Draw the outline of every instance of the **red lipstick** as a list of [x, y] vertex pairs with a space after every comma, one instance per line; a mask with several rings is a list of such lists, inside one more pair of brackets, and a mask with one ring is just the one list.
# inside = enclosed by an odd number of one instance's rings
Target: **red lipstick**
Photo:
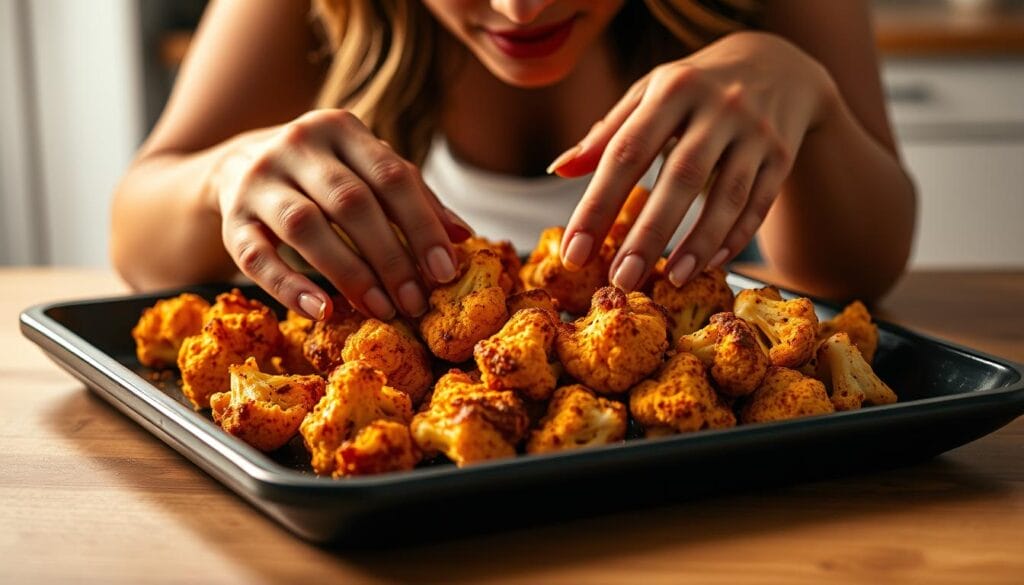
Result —
[[533, 59], [546, 57], [557, 51], [565, 42], [571, 33], [575, 20], [574, 16], [556, 23], [525, 29], [510, 29], [498, 31], [487, 29], [485, 31], [497, 48], [510, 57], [520, 59]]

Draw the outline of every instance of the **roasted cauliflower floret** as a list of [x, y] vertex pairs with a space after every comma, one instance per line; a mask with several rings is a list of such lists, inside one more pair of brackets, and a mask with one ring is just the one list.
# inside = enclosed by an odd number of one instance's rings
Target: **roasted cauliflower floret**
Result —
[[897, 397], [893, 390], [880, 380], [846, 333], [842, 332], [832, 335], [822, 343], [818, 350], [817, 357], [818, 375], [830, 391], [831, 400], [836, 409], [840, 411], [858, 409], [864, 404], [873, 405], [891, 404], [897, 402]]
[[557, 354], [567, 373], [599, 393], [622, 393], [658, 368], [668, 347], [667, 332], [668, 321], [663, 309], [642, 293], [634, 292], [627, 294], [615, 287], [604, 287], [595, 293], [591, 308], [587, 315], [571, 323], [561, 325], [556, 340]]
[[156, 368], [167, 368], [176, 363], [181, 346], [186, 338], [200, 333], [204, 322], [204, 313], [211, 307], [207, 301], [195, 294], [185, 293], [173, 298], [158, 300], [153, 307], [145, 309], [140, 319], [131, 332], [136, 344], [136, 354], [140, 363], [145, 366]]
[[851, 341], [857, 348], [867, 363], [872, 364], [878, 343], [878, 327], [873, 323], [867, 308], [859, 301], [854, 301], [848, 305], [837, 315], [832, 319], [819, 323], [818, 341], [822, 342], [838, 332], [843, 332], [849, 335]]
[[248, 298], [237, 288], [233, 288], [231, 291], [219, 294], [215, 299], [214, 304], [210, 306], [204, 315], [204, 322], [231, 314], [242, 314], [256, 311], [260, 311], [265, 308], [264, 304], [257, 300]]
[[454, 283], [434, 289], [429, 300], [431, 309], [420, 321], [420, 331], [432, 353], [442, 359], [452, 362], [462, 362], [472, 357], [474, 344], [498, 331], [507, 320], [506, 295], [499, 282], [502, 271], [501, 261], [496, 253], [488, 249], [475, 251], [467, 262], [462, 276]]
[[833, 413], [834, 409], [823, 384], [818, 380], [804, 376], [795, 370], [772, 366], [761, 384], [744, 402], [739, 411], [740, 423], [772, 422], [806, 416]]
[[656, 272], [653, 279], [652, 300], [665, 307], [672, 320], [672, 334], [675, 341], [682, 337], [700, 329], [706, 325], [713, 314], [732, 309], [734, 300], [733, 292], [726, 282], [726, 272], [718, 268], [710, 268], [696, 275], [681, 287], [677, 287], [670, 282], [665, 274]]
[[336, 452], [335, 466], [332, 475], [336, 477], [368, 475], [410, 470], [414, 468], [421, 458], [421, 453], [412, 440], [408, 425], [388, 420], [376, 420], [358, 431], [353, 439], [344, 442]]
[[460, 266], [468, 263], [473, 254], [478, 250], [487, 249], [493, 251], [499, 256], [502, 266], [502, 273], [498, 283], [508, 295], [523, 290], [519, 275], [521, 268], [521, 262], [517, 252], [510, 241], [492, 241], [482, 237], [475, 236], [454, 245]]
[[254, 357], [264, 371], [271, 371], [269, 359], [279, 351], [281, 341], [277, 318], [269, 308], [256, 301], [250, 301], [252, 309], [244, 312], [219, 312], [207, 320], [201, 332], [197, 335], [186, 338], [178, 355], [178, 364], [183, 384], [182, 391], [196, 409], [209, 408], [209, 396], [215, 393], [228, 391], [230, 387], [229, 366], [244, 363], [248, 357]]
[[594, 446], [618, 442], [624, 439], [627, 427], [627, 412], [624, 404], [597, 396], [584, 386], [578, 384], [562, 387], [556, 390], [549, 404], [548, 409], [538, 428], [532, 431], [527, 446], [527, 453], [540, 453]]
[[553, 346], [557, 331], [557, 316], [552, 312], [541, 309], [532, 308], [522, 310], [514, 314], [498, 333], [476, 344], [474, 351], [474, 357], [481, 374], [481, 381], [492, 390], [513, 390], [525, 397], [534, 400], [547, 400], [556, 386], [558, 370], [551, 362]]
[[757, 341], [755, 333], [747, 323], [730, 312], [724, 312], [713, 315], [708, 326], [680, 338], [676, 347], [678, 351], [692, 353], [709, 369], [711, 376], [720, 392], [729, 397], [740, 397], [751, 393], [758, 387], [766, 374], [770, 363]]
[[403, 321], [395, 320], [387, 323], [374, 319], [366, 319], [359, 328], [347, 338], [341, 355], [345, 362], [361, 360], [383, 372], [390, 387], [408, 394], [413, 405], [419, 404], [428, 390], [433, 378], [430, 359], [426, 349]]
[[657, 375], [634, 386], [629, 392], [629, 409], [635, 420], [642, 425], [647, 437], [736, 426], [736, 418], [729, 407], [710, 385], [703, 365], [697, 357], [689, 353], [681, 352], [669, 358]]
[[341, 354], [346, 341], [350, 335], [359, 329], [365, 317], [352, 307], [344, 297], [338, 296], [333, 299], [333, 312], [327, 320], [316, 322], [304, 341], [303, 352], [307, 360], [322, 374], [327, 375], [344, 362]]
[[335, 369], [328, 378], [326, 394], [301, 423], [300, 430], [307, 448], [312, 456], [312, 466], [315, 472], [322, 475], [334, 473], [337, 460], [337, 451], [347, 441], [354, 439], [359, 430], [378, 420], [387, 420], [408, 424], [412, 416], [412, 406], [408, 395], [385, 385], [386, 378], [382, 372], [361, 361], [352, 361], [343, 364]]
[[750, 323], [758, 332], [757, 339], [774, 366], [790, 368], [799, 367], [811, 358], [815, 350], [818, 322], [811, 301], [805, 297], [784, 301], [776, 288], [766, 287], [761, 289], [748, 289], [740, 292], [735, 301], [735, 314]]
[[547, 310], [557, 315], [559, 311], [556, 301], [552, 298], [548, 292], [542, 289], [532, 289], [534, 290], [523, 291], [509, 296], [506, 300], [506, 305], [509, 315], [513, 315], [520, 310], [530, 308], [535, 308]]
[[637, 185], [630, 192], [616, 217], [608, 233], [606, 240], [613, 248], [618, 249], [624, 242], [626, 237], [638, 218], [649, 198], [650, 192], [643, 186]]
[[279, 330], [281, 334], [282, 341], [280, 353], [281, 363], [281, 368], [285, 373], [300, 375], [313, 374], [318, 372], [304, 355], [304, 343], [314, 326], [314, 321], [289, 310], [286, 319], [279, 322]]
[[587, 310], [594, 292], [608, 282], [607, 277], [615, 249], [606, 242], [602, 245], [596, 257], [585, 266], [575, 271], [570, 271], [562, 265], [559, 253], [560, 243], [564, 233], [564, 227], [550, 227], [543, 231], [537, 244], [519, 273], [526, 290], [539, 289], [546, 290], [557, 302], [560, 309], [575, 314], [581, 314]]
[[267, 452], [281, 448], [296, 434], [303, 419], [325, 393], [325, 381], [320, 376], [276, 375], [261, 372], [255, 359], [250, 357], [242, 364], [229, 366], [230, 391], [213, 394], [210, 398], [213, 419], [226, 431], [259, 450]]
[[419, 448], [428, 455], [443, 453], [460, 467], [487, 460], [515, 456], [517, 444], [526, 436], [529, 420], [524, 405], [513, 392], [490, 390], [470, 374], [454, 369], [438, 380], [428, 408], [415, 416], [410, 426], [413, 438]]

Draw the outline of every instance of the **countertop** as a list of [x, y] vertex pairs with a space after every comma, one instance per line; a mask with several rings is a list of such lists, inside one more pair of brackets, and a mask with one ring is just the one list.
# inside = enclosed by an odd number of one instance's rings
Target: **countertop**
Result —
[[[0, 268], [0, 529], [0, 583], [132, 583], [171, 582], [234, 583], [575, 583], [788, 582], [1021, 583], [1024, 561], [1024, 417], [986, 437], [930, 461], [898, 469], [702, 499], [656, 508], [407, 548], [376, 551], [325, 550], [303, 542], [254, 509], [100, 399], [52, 363], [18, 332], [17, 314], [29, 305], [53, 300], [122, 294], [127, 289], [108, 271]], [[876, 312], [884, 318], [1021, 362], [1024, 358], [1024, 272], [911, 272]]]

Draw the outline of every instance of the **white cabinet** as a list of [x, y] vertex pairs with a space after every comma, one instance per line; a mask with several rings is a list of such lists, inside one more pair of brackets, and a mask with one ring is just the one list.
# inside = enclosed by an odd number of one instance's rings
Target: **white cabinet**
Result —
[[883, 74], [890, 101], [890, 111], [904, 159], [918, 186], [919, 208], [917, 235], [911, 265], [918, 267], [958, 266], [991, 267], [1024, 267], [1024, 60], [924, 59], [903, 59], [884, 62]]

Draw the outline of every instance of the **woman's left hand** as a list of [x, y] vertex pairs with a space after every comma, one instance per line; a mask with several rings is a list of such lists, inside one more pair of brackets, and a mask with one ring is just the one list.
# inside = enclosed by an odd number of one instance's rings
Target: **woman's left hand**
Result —
[[807, 132], [821, 122], [838, 93], [826, 69], [795, 46], [777, 36], [768, 33], [744, 32], [729, 35], [684, 59], [659, 66], [635, 84], [602, 120], [574, 147], [558, 158], [551, 168], [563, 177], [596, 172], [567, 226], [561, 248], [562, 263], [571, 269], [585, 265], [594, 255], [626, 197], [661, 152], [671, 146], [648, 202], [612, 262], [609, 277], [613, 284], [629, 291], [642, 284], [697, 196], [708, 187], [705, 205], [695, 226], [670, 255], [666, 268], [669, 280], [678, 286], [706, 267], [722, 265], [750, 242], [777, 196]]

